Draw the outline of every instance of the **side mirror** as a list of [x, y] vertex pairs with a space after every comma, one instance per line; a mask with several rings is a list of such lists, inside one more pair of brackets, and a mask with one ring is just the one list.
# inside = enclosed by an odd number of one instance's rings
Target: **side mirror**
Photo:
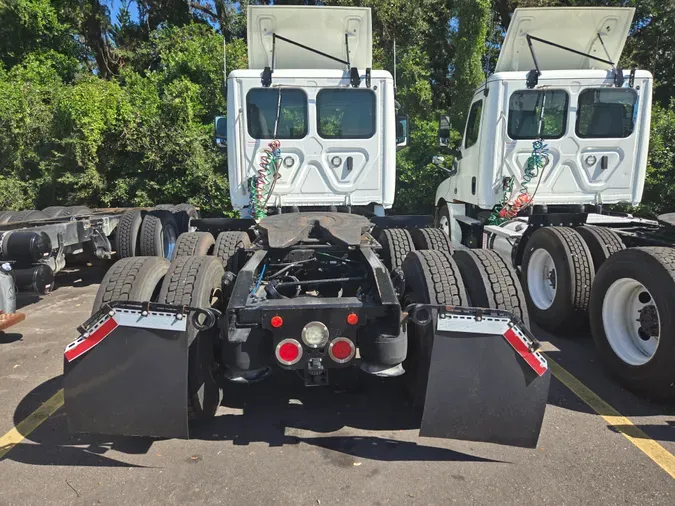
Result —
[[227, 146], [227, 116], [217, 116], [214, 121], [215, 133], [215, 143], [217, 147], [224, 148]]
[[400, 115], [396, 117], [396, 143], [397, 149], [399, 149], [407, 146], [408, 142], [408, 115]]
[[439, 131], [438, 129], [439, 146], [443, 147], [447, 147], [449, 145], [450, 131], [450, 120], [449, 116], [445, 115], [441, 115], [439, 119]]

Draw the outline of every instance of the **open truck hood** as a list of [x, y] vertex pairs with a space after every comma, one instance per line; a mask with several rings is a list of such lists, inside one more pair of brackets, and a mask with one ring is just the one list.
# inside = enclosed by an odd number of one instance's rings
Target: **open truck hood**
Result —
[[[558, 8], [521, 8], [515, 10], [501, 49], [495, 72], [514, 71], [526, 71], [535, 67], [526, 39], [528, 34], [575, 50], [618, 63], [627, 37], [634, 13], [635, 8], [575, 8], [562, 7]], [[611, 69], [610, 65], [551, 46], [533, 40], [534, 49], [541, 70], [602, 69]], [[602, 46], [598, 34], [602, 37], [606, 50]]]
[[[247, 31], [248, 39], [248, 60], [250, 69], [261, 69], [265, 67], [280, 69], [344, 69], [347, 65], [280, 40], [273, 44], [273, 34], [284, 37], [298, 43], [345, 61], [349, 60], [351, 67], [362, 69], [372, 68], [372, 25], [370, 8], [345, 7], [275, 6], [249, 6]], [[349, 58], [346, 51], [345, 35], [347, 35], [349, 47]], [[274, 63], [271, 59], [274, 48]]]

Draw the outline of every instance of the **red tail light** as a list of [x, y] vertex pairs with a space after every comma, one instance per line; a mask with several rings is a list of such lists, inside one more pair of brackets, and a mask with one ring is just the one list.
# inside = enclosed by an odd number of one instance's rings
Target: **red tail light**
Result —
[[271, 318], [270, 323], [273, 328], [279, 328], [283, 326], [283, 320], [281, 316], [277, 315], [276, 315]]
[[301, 358], [303, 353], [301, 344], [297, 341], [293, 339], [284, 339], [277, 345], [275, 353], [277, 359], [281, 364], [289, 366], [297, 363]]
[[330, 342], [328, 353], [332, 360], [338, 363], [345, 363], [351, 360], [355, 354], [355, 347], [353, 342], [347, 338], [339, 337]]
[[357, 314], [355, 313], [350, 313], [347, 317], [347, 323], [351, 325], [355, 325], [359, 322], [359, 318]]

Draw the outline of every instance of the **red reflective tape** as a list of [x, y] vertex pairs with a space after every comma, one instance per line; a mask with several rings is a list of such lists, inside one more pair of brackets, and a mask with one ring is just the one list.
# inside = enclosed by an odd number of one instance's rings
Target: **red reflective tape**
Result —
[[77, 345], [70, 349], [66, 349], [64, 354], [66, 359], [69, 362], [79, 357], [91, 349], [98, 344], [114, 330], [119, 325], [112, 317], [107, 320], [95, 331], [88, 337], [79, 342]]
[[512, 328], [509, 328], [503, 335], [507, 341], [514, 349], [539, 376], [542, 376], [547, 370], [547, 366], [543, 365], [533, 353], [529, 349]]

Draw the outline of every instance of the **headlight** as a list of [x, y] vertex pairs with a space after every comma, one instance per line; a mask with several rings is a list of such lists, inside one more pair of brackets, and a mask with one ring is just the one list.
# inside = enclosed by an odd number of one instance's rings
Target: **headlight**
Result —
[[323, 346], [328, 342], [329, 336], [328, 328], [321, 322], [314, 321], [307, 324], [302, 331], [302, 341], [308, 346], [312, 348], [319, 348]]

